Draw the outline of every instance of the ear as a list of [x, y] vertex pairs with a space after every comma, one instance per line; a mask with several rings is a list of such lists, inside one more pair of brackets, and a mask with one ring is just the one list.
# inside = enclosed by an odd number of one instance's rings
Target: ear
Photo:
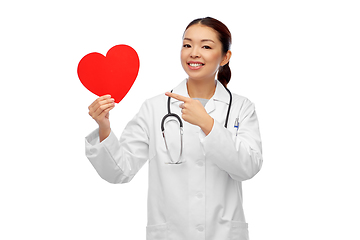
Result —
[[224, 55], [223, 59], [220, 64], [220, 66], [222, 66], [226, 65], [229, 61], [231, 57], [232, 53], [229, 49], [225, 55]]

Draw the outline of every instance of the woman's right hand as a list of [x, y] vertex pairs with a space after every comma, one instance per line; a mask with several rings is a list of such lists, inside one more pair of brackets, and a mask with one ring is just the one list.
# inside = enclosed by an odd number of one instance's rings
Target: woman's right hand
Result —
[[[105, 95], [98, 98], [88, 107], [89, 111], [89, 115], [97, 122], [99, 126], [100, 138], [101, 142], [104, 138], [106, 138], [110, 132], [110, 130], [109, 111], [113, 109], [115, 106], [114, 99], [109, 95]], [[102, 134], [100, 133], [105, 133], [106, 136], [101, 137], [105, 134]]]

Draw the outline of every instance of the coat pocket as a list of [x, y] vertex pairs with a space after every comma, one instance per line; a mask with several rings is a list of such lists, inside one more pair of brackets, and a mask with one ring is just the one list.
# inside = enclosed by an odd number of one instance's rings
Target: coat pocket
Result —
[[154, 225], [148, 226], [146, 228], [146, 240], [167, 240], [168, 238], [168, 230], [166, 222], [165, 224]]
[[231, 229], [230, 230], [230, 240], [249, 240], [248, 225], [247, 223], [238, 221], [231, 221], [230, 224]]

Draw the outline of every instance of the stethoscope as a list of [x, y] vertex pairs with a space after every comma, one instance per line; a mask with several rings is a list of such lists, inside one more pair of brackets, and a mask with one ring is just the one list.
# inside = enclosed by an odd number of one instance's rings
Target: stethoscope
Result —
[[[168, 112], [163, 118], [161, 122], [161, 127], [162, 135], [164, 139], [165, 145], [169, 156], [171, 160], [172, 161], [167, 163], [169, 164], [181, 164], [182, 162], [180, 161], [182, 156], [183, 150], [183, 123], [181, 119], [177, 114], [173, 113], [171, 113], [170, 104], [170, 98], [172, 97], [168, 97], [167, 107], [168, 111]], [[169, 117], [175, 117], [178, 121], [180, 125], [180, 140], [181, 142], [180, 153], [179, 157], [177, 161], [174, 161], [169, 151], [165, 135], [165, 130], [164, 126], [165, 120]], [[232, 101], [232, 95], [230, 91], [230, 90], [225, 87], [225, 88], [229, 94], [230, 98], [224, 127], [227, 128], [229, 115], [231, 107]], [[170, 91], [173, 92], [173, 90]]]

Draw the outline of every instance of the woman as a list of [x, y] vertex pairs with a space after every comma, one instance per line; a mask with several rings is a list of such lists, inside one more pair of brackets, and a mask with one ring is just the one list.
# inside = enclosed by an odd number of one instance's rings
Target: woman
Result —
[[[111, 183], [128, 183], [144, 164], [149, 159], [148, 222], [146, 231], [148, 240], [157, 239], [185, 240], [196, 239], [216, 240], [223, 239], [248, 239], [248, 231], [242, 206], [242, 182], [253, 177], [261, 169], [262, 159], [261, 140], [254, 106], [247, 98], [228, 92], [226, 87], [230, 80], [231, 74], [229, 66], [231, 35], [227, 27], [218, 20], [209, 17], [192, 21], [187, 27], [183, 36], [183, 46], [181, 52], [181, 63], [188, 77], [170, 92], [146, 100], [138, 113], [128, 124], [118, 141], [110, 127], [109, 113], [114, 107], [114, 100], [108, 95], [100, 97], [89, 106], [89, 113], [98, 124], [99, 128], [86, 137], [86, 155], [102, 178]], [[180, 140], [179, 121], [183, 122], [183, 141]], [[182, 117], [178, 121], [176, 116], [163, 117], [170, 112]], [[163, 121], [165, 132], [163, 137], [160, 126]]]

